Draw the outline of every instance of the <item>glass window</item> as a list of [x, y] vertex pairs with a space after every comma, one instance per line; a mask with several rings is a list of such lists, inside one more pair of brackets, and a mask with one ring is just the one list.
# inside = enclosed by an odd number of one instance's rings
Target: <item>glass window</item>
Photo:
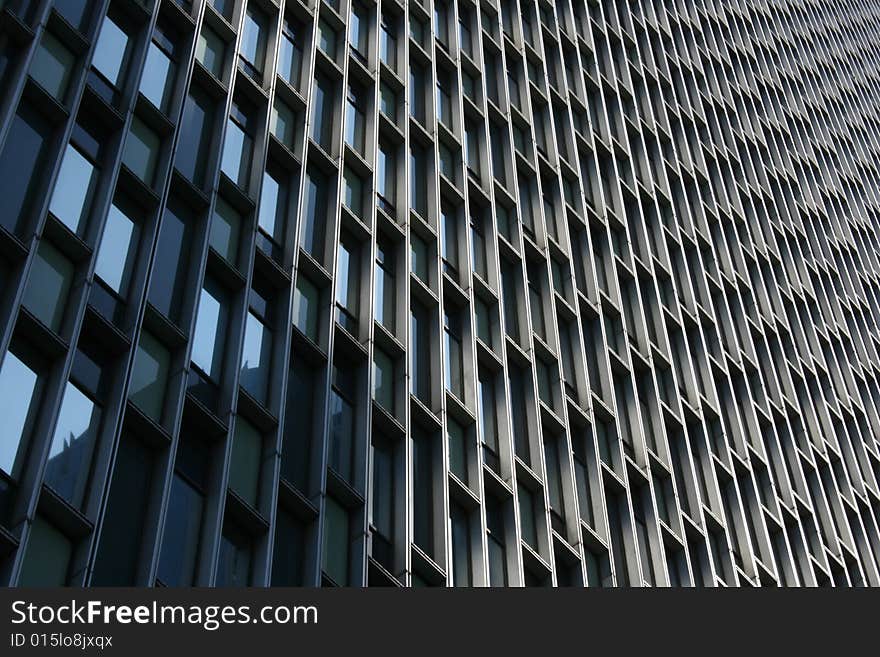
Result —
[[173, 197], [167, 206], [161, 223], [148, 296], [149, 301], [161, 312], [174, 322], [179, 320], [190, 260], [190, 246], [192, 235], [192, 220], [189, 210]]
[[451, 506], [450, 518], [452, 549], [452, 565], [453, 585], [457, 587], [472, 586], [471, 550], [469, 525], [466, 512], [457, 503]]
[[142, 411], [156, 422], [161, 423], [166, 390], [170, 369], [170, 353], [157, 339], [147, 332], [143, 330], [137, 349], [131, 376], [129, 392], [129, 397]]
[[447, 74], [438, 75], [437, 88], [437, 117], [440, 122], [448, 126], [452, 126], [452, 102], [450, 89], [451, 85]]
[[92, 15], [90, 9], [91, 2], [88, 0], [69, 0], [57, 4], [56, 9], [70, 24], [78, 30], [84, 31], [86, 19]]
[[328, 197], [328, 188], [326, 178], [323, 174], [313, 170], [308, 172], [305, 206], [305, 223], [302, 234], [303, 245], [307, 252], [319, 261], [323, 260], [324, 244], [324, 231], [326, 220]]
[[393, 446], [381, 436], [375, 435], [373, 441], [371, 513], [372, 537], [372, 556], [390, 570], [393, 570], [394, 556], [394, 507], [395, 501], [394, 452]]
[[253, 160], [253, 151], [254, 147], [252, 119], [238, 104], [234, 103], [230, 112], [227, 128], [222, 159], [221, 170], [235, 183], [243, 189], [247, 190], [250, 176], [250, 167]]
[[211, 224], [210, 245], [223, 257], [234, 265], [237, 265], [238, 246], [242, 222], [241, 214], [222, 198], [218, 196], [215, 205], [213, 219]]
[[487, 346], [492, 347], [493, 343], [492, 338], [490, 313], [488, 305], [481, 298], [475, 298], [475, 309], [477, 333], [477, 337], [484, 342]]
[[138, 230], [136, 225], [119, 206], [115, 201], [110, 208], [97, 254], [95, 273], [103, 282], [121, 296], [125, 297], [132, 272], [136, 255], [137, 234]]
[[175, 153], [175, 165], [181, 173], [198, 187], [204, 187], [207, 165], [206, 154], [211, 151], [209, 143], [212, 137], [213, 111], [213, 100], [203, 91], [197, 87], [192, 87], [186, 103], [181, 124], [179, 141]]
[[90, 582], [94, 585], [133, 585], [136, 580], [137, 563], [142, 546], [141, 533], [147, 513], [147, 508], [152, 486], [155, 457], [154, 452], [130, 434], [123, 433], [120, 438], [108, 495], [108, 500], [97, 550], [94, 573]]
[[425, 219], [428, 215], [428, 204], [427, 171], [426, 152], [414, 145], [411, 148], [410, 185], [411, 207]]
[[23, 104], [17, 112], [7, 135], [5, 146], [0, 156], [0, 196], [3, 200], [4, 212], [0, 213], [0, 222], [13, 233], [17, 233], [27, 215], [36, 196], [36, 188], [43, 185], [43, 177], [41, 172], [52, 130], [51, 124], [44, 118]]
[[444, 312], [444, 325], [446, 368], [446, 388], [459, 398], [463, 399], [464, 386], [463, 357], [460, 317]]
[[284, 240], [283, 233], [287, 218], [289, 193], [288, 188], [276, 171], [271, 171], [271, 163], [264, 174], [259, 207], [258, 224], [261, 233], [268, 238], [272, 248], [270, 250], [278, 251]]
[[149, 48], [139, 91], [156, 107], [163, 111], [167, 110], [169, 101], [173, 90], [175, 70], [174, 53], [174, 43], [157, 27]]
[[351, 7], [351, 20], [349, 26], [349, 34], [352, 51], [361, 61], [365, 62], [367, 54], [368, 22], [367, 9], [356, 0]]
[[315, 342], [318, 342], [318, 330], [320, 294], [318, 288], [301, 273], [297, 278], [296, 286], [294, 292], [294, 313], [293, 322], [304, 334]]
[[363, 155], [365, 148], [365, 107], [363, 91], [352, 85], [349, 85], [346, 102], [346, 115], [345, 120], [346, 126], [345, 139], [346, 143]]
[[205, 502], [204, 495], [190, 480], [175, 470], [171, 485], [167, 513], [157, 576], [162, 583], [168, 586], [191, 586], [195, 583], [196, 569], [200, 540], [202, 519]]
[[203, 25], [202, 29], [200, 33], [196, 49], [196, 56], [199, 62], [212, 74], [219, 79], [222, 79], [224, 64], [226, 44], [220, 36], [207, 25]]
[[312, 138], [326, 151], [330, 151], [332, 147], [333, 86], [331, 81], [323, 75], [316, 75], [314, 91], [312, 102], [313, 107], [312, 122]]
[[507, 571], [504, 528], [504, 518], [501, 503], [494, 498], [487, 498], [487, 525], [489, 564], [490, 585], [494, 587], [507, 585]]
[[219, 587], [241, 587], [248, 586], [250, 582], [250, 576], [253, 557], [253, 546], [251, 538], [234, 526], [228, 526], [222, 534], [215, 585]]
[[294, 142], [296, 123], [296, 116], [291, 108], [281, 100], [276, 97], [272, 110], [270, 120], [270, 131], [280, 142], [292, 150], [294, 149]]
[[424, 403], [430, 404], [431, 373], [430, 352], [430, 335], [429, 316], [427, 311], [422, 305], [415, 303], [412, 308], [411, 317], [411, 335], [412, 345], [410, 354], [411, 362], [410, 366], [411, 372], [412, 392]]
[[396, 65], [396, 52], [397, 48], [396, 37], [393, 21], [383, 14], [381, 22], [380, 37], [380, 59], [391, 68], [394, 69]]
[[38, 405], [37, 390], [38, 374], [11, 350], [6, 353], [0, 372], [0, 387], [4, 392], [0, 396], [0, 415], [3, 419], [3, 439], [0, 443], [0, 470], [15, 479], [22, 467], [27, 445], [27, 435]]
[[429, 259], [427, 243], [420, 237], [411, 233], [411, 269], [414, 274], [421, 279], [424, 283], [428, 284], [429, 280], [428, 272], [429, 270]]
[[57, 333], [60, 331], [74, 275], [74, 265], [57, 249], [44, 238], [40, 243], [35, 255], [24, 294], [23, 305], [48, 327]]
[[377, 241], [376, 262], [376, 270], [375, 311], [375, 319], [389, 330], [393, 332], [395, 328], [395, 314], [396, 299], [395, 270], [392, 245], [380, 237]]
[[246, 73], [256, 79], [261, 80], [266, 53], [267, 27], [267, 20], [263, 11], [257, 8], [254, 3], [249, 2], [245, 14], [240, 51], [240, 59]]
[[275, 536], [272, 565], [271, 586], [302, 586], [304, 582], [303, 573], [306, 556], [305, 547], [305, 530], [301, 521], [279, 505], [276, 521]]
[[443, 259], [444, 271], [455, 278], [458, 272], [458, 238], [456, 209], [445, 202], [441, 204], [441, 256]]
[[159, 136], [139, 118], [135, 116], [132, 120], [129, 134], [126, 140], [123, 158], [123, 163], [145, 182], [148, 186], [152, 186], [155, 177], [158, 161], [161, 142]]
[[219, 382], [222, 369], [226, 332], [228, 305], [225, 292], [213, 279], [206, 277], [204, 286], [201, 292], [193, 339], [191, 358], [194, 365], [215, 382]]
[[494, 381], [491, 375], [481, 370], [478, 379], [478, 412], [480, 419], [480, 435], [482, 444], [491, 451], [493, 455], [497, 457], [498, 451], [497, 416]]
[[394, 217], [395, 213], [394, 203], [396, 199], [396, 170], [394, 151], [390, 145], [385, 143], [380, 142], [378, 152], [377, 170], [378, 200], [378, 206], [384, 211]]
[[433, 554], [434, 532], [433, 524], [434, 504], [434, 487], [432, 444], [429, 436], [421, 428], [415, 427], [412, 434], [413, 466], [413, 490], [414, 542], [430, 556]]
[[355, 419], [354, 414], [355, 392], [354, 373], [350, 363], [342, 363], [336, 362], [333, 367], [330, 401], [330, 431], [329, 464], [344, 480], [351, 481], [353, 473], [353, 466], [352, 462], [354, 441]]
[[448, 417], [447, 420], [447, 434], [449, 446], [449, 465], [450, 471], [466, 484], [468, 480], [466, 434], [465, 428], [458, 422]]
[[91, 202], [97, 182], [96, 167], [72, 144], [68, 144], [62, 162], [49, 207], [50, 212], [69, 228], [73, 233], [81, 234], [85, 229], [85, 225], [91, 206]]
[[426, 27], [425, 23], [414, 13], [410, 13], [410, 37], [419, 45], [423, 47], [425, 43]]
[[396, 94], [392, 88], [383, 82], [380, 86], [380, 111], [388, 117], [392, 122], [396, 122], [397, 116], [397, 99]]
[[467, 159], [467, 167], [472, 171], [474, 175], [479, 176], [480, 172], [480, 162], [478, 140], [478, 128], [476, 122], [470, 120], [466, 122], [465, 137], [465, 151]]
[[357, 335], [357, 326], [359, 299], [359, 292], [357, 283], [359, 278], [359, 269], [357, 245], [348, 240], [343, 239], [339, 244], [338, 253], [336, 283], [336, 294], [337, 320], [341, 326], [354, 335]]
[[130, 43], [129, 38], [125, 31], [108, 15], [104, 18], [93, 57], [93, 66], [109, 83], [115, 87], [121, 86], [121, 78], [124, 71]]
[[363, 211], [363, 182], [360, 177], [353, 172], [350, 168], [346, 168], [343, 175], [344, 181], [344, 202], [347, 208], [359, 219], [364, 220]]
[[337, 35], [335, 30], [324, 20], [320, 20], [318, 28], [319, 47], [331, 60], [335, 60], [336, 56], [337, 40]]
[[536, 517], [535, 519], [534, 497], [531, 491], [522, 485], [518, 486], [518, 494], [520, 517], [520, 522], [522, 537], [525, 542], [535, 549], [538, 547]]
[[259, 432], [250, 422], [239, 416], [236, 420], [232, 446], [232, 452], [230, 460], [229, 487], [255, 509], [258, 503], [259, 489], [259, 483], [262, 455], [262, 438]]
[[298, 87], [300, 80], [300, 75], [303, 53], [300, 41], [301, 26], [289, 19], [285, 18], [283, 23], [278, 66], [278, 74], [293, 87]]
[[50, 587], [65, 586], [68, 582], [68, 574], [73, 548], [70, 539], [48, 522], [43, 516], [38, 514], [32, 523], [19, 578], [19, 585], [31, 587]]
[[323, 571], [336, 584], [342, 586], [347, 585], [349, 576], [349, 550], [350, 546], [349, 527], [349, 519], [347, 511], [331, 497], [325, 497], [325, 524], [322, 554]]
[[244, 343], [242, 355], [240, 383], [244, 389], [260, 402], [265, 403], [267, 396], [271, 361], [272, 331], [250, 310], [247, 316]]
[[440, 168], [441, 174], [454, 183], [456, 180], [456, 174], [455, 159], [452, 150], [444, 142], [440, 142], [439, 147]]
[[416, 64], [411, 64], [410, 69], [410, 109], [412, 117], [424, 125], [425, 122], [425, 73], [422, 67]]
[[208, 0], [209, 4], [222, 16], [228, 20], [231, 20], [232, 11], [236, 0]]
[[394, 368], [394, 364], [391, 358], [382, 350], [377, 348], [374, 352], [374, 399], [391, 414], [395, 414]]
[[49, 32], [45, 30], [43, 37], [31, 63], [30, 74], [41, 86], [58, 100], [64, 102], [75, 61], [75, 56], [68, 48]]
[[92, 455], [100, 426], [101, 409], [72, 382], [67, 382], [63, 399], [51, 445], [43, 481], [74, 507], [79, 508], [83, 501], [90, 472]]
[[472, 215], [471, 220], [471, 258], [473, 270], [476, 274], [480, 275], [484, 280], [488, 278], [487, 260], [486, 253], [486, 243], [482, 226], [482, 221]]

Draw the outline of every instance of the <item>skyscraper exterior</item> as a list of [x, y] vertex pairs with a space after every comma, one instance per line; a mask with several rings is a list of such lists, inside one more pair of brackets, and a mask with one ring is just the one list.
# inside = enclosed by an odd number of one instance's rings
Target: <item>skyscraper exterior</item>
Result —
[[13, 585], [320, 586], [880, 586], [880, 248], [880, 4], [855, 0], [600, 0], [0, 0], [0, 583]]

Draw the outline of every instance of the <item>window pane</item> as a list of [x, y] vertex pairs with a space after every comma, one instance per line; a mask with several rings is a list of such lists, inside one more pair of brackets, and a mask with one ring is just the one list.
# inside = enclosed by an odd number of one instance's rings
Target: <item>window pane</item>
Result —
[[217, 383], [221, 374], [224, 349], [228, 307], [225, 302], [225, 295], [220, 287], [212, 279], [206, 278], [201, 294], [193, 338], [191, 361]]
[[[345, 480], [350, 481], [352, 474], [352, 453], [354, 426], [354, 410], [352, 405], [335, 387], [331, 390], [330, 401], [330, 434], [329, 465]], [[339, 376], [336, 366], [334, 376]]]
[[125, 296], [134, 264], [136, 236], [136, 226], [128, 216], [114, 203], [110, 209], [98, 251], [95, 272], [105, 283], [120, 295]]
[[220, 196], [216, 201], [213, 220], [211, 226], [210, 245], [222, 256], [233, 264], [237, 266], [238, 245], [242, 219], [239, 213]]
[[4, 212], [0, 213], [0, 222], [12, 232], [17, 233], [33, 202], [37, 186], [44, 183], [40, 171], [52, 130], [52, 126], [41, 116], [22, 106], [16, 114], [8, 133], [4, 149], [0, 155], [0, 196], [4, 204]]
[[193, 88], [187, 100], [182, 120], [178, 145], [175, 154], [175, 164], [181, 173], [199, 187], [204, 186], [207, 160], [205, 155], [211, 150], [208, 145], [211, 135], [213, 116], [213, 101], [206, 93], [197, 88]]
[[49, 210], [74, 233], [81, 233], [84, 229], [85, 219], [90, 208], [90, 202], [96, 178], [94, 166], [72, 144], [68, 144], [55, 185]]
[[129, 41], [128, 36], [108, 15], [103, 22], [93, 58], [93, 66], [113, 85], [120, 86], [120, 78], [125, 62]]
[[32, 525], [26, 548], [19, 580], [19, 586], [38, 587], [50, 587], [63, 586], [68, 583], [68, 571], [73, 549], [70, 539], [44, 519], [42, 515], [37, 515]]
[[290, 21], [285, 20], [280, 47], [278, 67], [278, 72], [284, 80], [296, 88], [299, 85], [301, 64], [302, 60], [302, 50], [298, 43], [299, 28]]
[[17, 476], [25, 450], [21, 447], [26, 447], [25, 432], [29, 414], [36, 403], [35, 393], [37, 384], [37, 374], [13, 353], [9, 351], [4, 358], [0, 374], [0, 389], [4, 390], [0, 397], [0, 415], [3, 419], [3, 432], [4, 438], [0, 443], [0, 470], [13, 477]]
[[24, 294], [23, 303], [38, 319], [55, 332], [60, 331], [63, 318], [74, 275], [74, 265], [44, 238], [40, 243], [35, 256]]
[[240, 50], [242, 59], [249, 65], [245, 68], [251, 74], [261, 74], [263, 70], [263, 64], [265, 59], [266, 41], [266, 16], [249, 2], [245, 17]]
[[132, 372], [129, 393], [129, 397], [140, 409], [157, 423], [161, 423], [166, 389], [170, 367], [170, 355], [167, 349], [155, 338], [147, 332], [143, 332], [138, 345]]
[[160, 148], [160, 137], [141, 120], [135, 116], [132, 121], [130, 131], [124, 148], [123, 162], [148, 185], [152, 186], [154, 180]]
[[57, 493], [75, 507], [81, 506], [90, 472], [91, 459], [99, 428], [100, 408], [72, 383], [68, 381], [50, 449], [44, 480]]
[[294, 148], [294, 133], [296, 125], [294, 112], [286, 104], [276, 98], [272, 110], [270, 122], [270, 131], [279, 141], [290, 149]]
[[148, 296], [150, 302], [161, 312], [174, 322], [178, 321], [187, 274], [192, 228], [188, 210], [173, 198], [167, 207], [162, 220]]
[[64, 101], [75, 60], [73, 53], [49, 32], [44, 32], [43, 38], [33, 58], [30, 70], [31, 76], [52, 95], [60, 101]]
[[390, 357], [381, 350], [376, 349], [374, 356], [374, 396], [377, 402], [386, 409], [389, 413], [394, 414], [395, 410], [394, 399], [394, 364]]
[[336, 54], [336, 33], [330, 25], [326, 21], [322, 20], [319, 23], [319, 46], [328, 56], [331, 60], [335, 60]]
[[267, 397], [271, 352], [272, 332], [250, 311], [247, 318], [242, 358], [240, 382], [243, 388], [256, 398], [259, 402], [265, 403]]
[[283, 230], [286, 219], [288, 198], [287, 187], [271, 172], [267, 170], [264, 175], [259, 208], [258, 223], [260, 229], [277, 243], [283, 242]]
[[194, 584], [196, 563], [198, 554], [204, 503], [204, 496], [191, 484], [178, 473], [175, 473], [172, 481], [157, 575], [163, 584], [170, 586], [190, 586]]
[[348, 584], [349, 560], [349, 520], [347, 511], [331, 497], [326, 497], [325, 508], [325, 525], [323, 548], [322, 552], [323, 570], [336, 584], [343, 586]]
[[250, 573], [253, 554], [252, 542], [248, 536], [234, 527], [228, 527], [224, 532], [221, 541], [217, 575], [215, 585], [219, 587], [239, 587], [248, 586], [250, 582]]
[[465, 429], [456, 421], [449, 418], [447, 421], [447, 433], [449, 444], [449, 462], [450, 471], [458, 477], [463, 482], [467, 484], [468, 480], [467, 459], [466, 434]]
[[253, 140], [238, 123], [230, 119], [228, 122], [222, 160], [221, 170], [234, 182], [242, 188], [247, 188], [253, 151]]
[[167, 107], [168, 101], [173, 88], [174, 76], [174, 64], [171, 59], [155, 42], [151, 42], [148, 53], [140, 88], [141, 93], [156, 107], [164, 111]]
[[332, 147], [331, 141], [332, 135], [333, 90], [331, 81], [323, 76], [316, 76], [312, 103], [313, 107], [312, 122], [313, 127], [312, 137], [325, 151], [330, 151]]
[[196, 49], [196, 57], [208, 71], [218, 78], [222, 79], [225, 53], [225, 43], [218, 34], [206, 25], [204, 25], [200, 33]]
[[294, 324], [313, 341], [317, 342], [318, 334], [319, 291], [309, 280], [302, 275], [298, 275], [294, 294]]
[[262, 438], [258, 430], [242, 417], [238, 417], [235, 422], [235, 429], [233, 438], [229, 477], [229, 487], [250, 505], [256, 508], [258, 501], [261, 460]]

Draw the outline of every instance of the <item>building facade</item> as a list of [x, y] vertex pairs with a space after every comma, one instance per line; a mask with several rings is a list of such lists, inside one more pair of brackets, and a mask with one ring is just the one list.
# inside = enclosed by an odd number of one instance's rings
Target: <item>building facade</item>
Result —
[[880, 261], [880, 5], [864, 1], [768, 0], [421, 0], [2, 0], [0, 21], [0, 582], [13, 585], [684, 586], [880, 586]]

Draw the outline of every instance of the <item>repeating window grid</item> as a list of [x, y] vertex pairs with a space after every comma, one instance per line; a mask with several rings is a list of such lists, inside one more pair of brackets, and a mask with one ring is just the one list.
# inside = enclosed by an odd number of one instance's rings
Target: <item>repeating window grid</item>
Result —
[[[756, 275], [759, 282], [764, 275], [761, 270], [765, 271], [769, 271], [764, 267], [760, 267], [759, 270]], [[847, 304], [846, 304], [844, 309], [839, 312], [849, 312], [851, 311], [851, 307]], [[844, 271], [844, 276], [847, 277], [850, 275], [848, 273], [849, 269], [848, 269], [850, 265], [845, 265], [846, 269]], [[832, 336], [834, 336], [834, 339], [837, 340], [837, 329], [832, 329], [833, 331]], [[835, 367], [832, 371], [832, 372], [836, 372], [838, 370], [839, 366], [835, 365]], [[683, 267], [687, 268], [690, 266], [686, 263]], [[823, 287], [821, 281], [818, 284], [822, 287]], [[749, 230], [748, 225], [747, 223], [746, 228], [746, 230]], [[702, 256], [698, 256], [697, 259], [700, 260]], [[778, 146], [777, 146], [773, 148], [778, 148]], [[777, 210], [778, 208], [780, 206], [777, 206]], [[777, 281], [777, 285], [778, 283], [780, 281]], [[849, 384], [850, 386], [853, 384]], [[864, 409], [860, 409], [858, 410], [862, 410]], [[832, 436], [835, 434], [831, 434]], [[774, 205], [776, 205], [775, 202]]]

